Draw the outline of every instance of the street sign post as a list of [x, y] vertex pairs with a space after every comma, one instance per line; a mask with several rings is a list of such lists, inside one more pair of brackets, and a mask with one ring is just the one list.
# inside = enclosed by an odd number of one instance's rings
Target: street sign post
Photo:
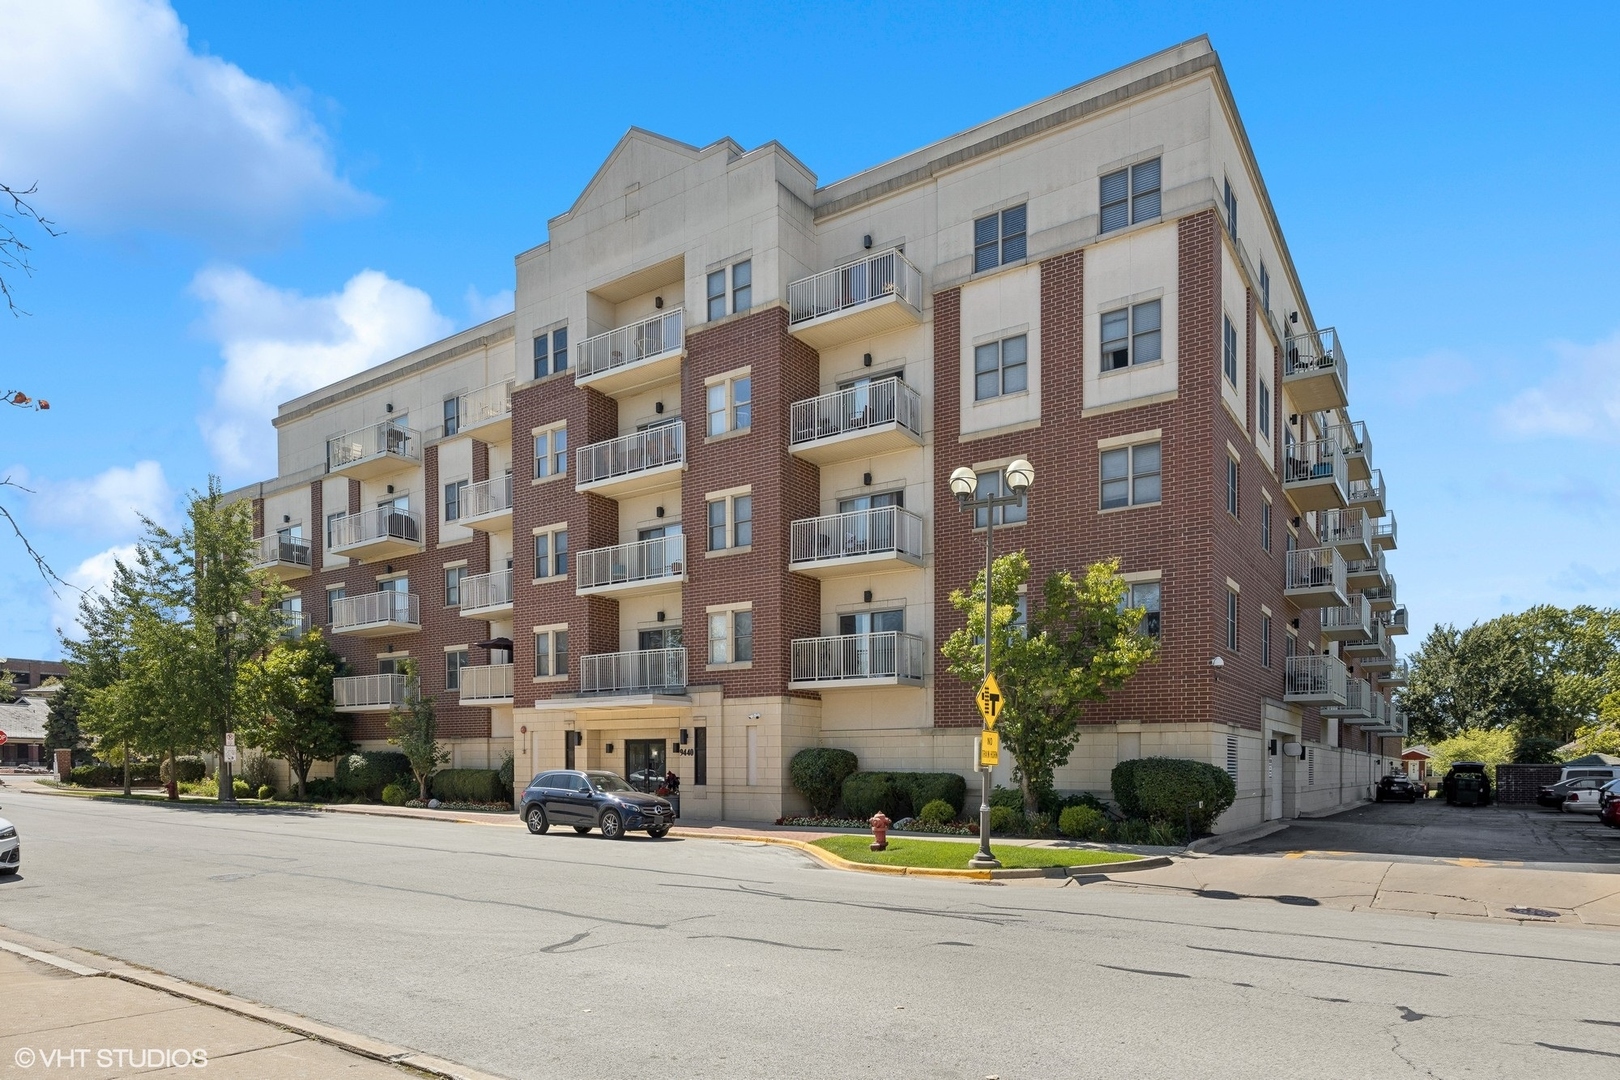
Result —
[[228, 763], [235, 763], [237, 759], [237, 751], [235, 745], [227, 745], [224, 749], [224, 761]]
[[975, 700], [984, 722], [984, 726], [987, 731], [992, 731], [995, 727], [1003, 707], [1003, 697], [998, 683], [993, 672], [988, 674], [976, 691]]

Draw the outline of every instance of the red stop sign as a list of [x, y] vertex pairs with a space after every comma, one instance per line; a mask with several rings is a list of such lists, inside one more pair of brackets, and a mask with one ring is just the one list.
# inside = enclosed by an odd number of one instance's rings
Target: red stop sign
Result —
[[8, 741], [8, 737], [4, 731], [0, 731], [0, 745], [4, 745]]

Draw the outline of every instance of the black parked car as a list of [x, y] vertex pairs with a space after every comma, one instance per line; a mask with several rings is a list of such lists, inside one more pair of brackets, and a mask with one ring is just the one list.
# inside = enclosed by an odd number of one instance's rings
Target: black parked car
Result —
[[1403, 774], [1390, 774], [1380, 780], [1375, 792], [1375, 802], [1399, 800], [1414, 802], [1423, 797], [1423, 789]]
[[558, 770], [537, 775], [524, 792], [518, 811], [532, 834], [544, 834], [553, 825], [569, 825], [582, 835], [597, 827], [605, 838], [620, 839], [629, 831], [646, 831], [650, 837], [661, 838], [668, 833], [674, 821], [673, 805], [666, 799], [639, 792], [614, 772], [605, 771]]
[[1442, 783], [1442, 790], [1448, 805], [1488, 805], [1491, 797], [1491, 784], [1484, 762], [1462, 762], [1452, 763]]
[[1576, 781], [1572, 779], [1557, 782], [1540, 787], [1538, 791], [1537, 801], [1538, 805], [1555, 809], [1561, 808], [1569, 789]]

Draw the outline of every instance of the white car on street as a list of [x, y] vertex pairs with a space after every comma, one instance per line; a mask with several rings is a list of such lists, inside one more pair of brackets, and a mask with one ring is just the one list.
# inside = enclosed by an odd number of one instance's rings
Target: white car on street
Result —
[[1603, 786], [1610, 781], [1603, 778], [1588, 777], [1569, 782], [1564, 794], [1564, 800], [1560, 806], [1561, 812], [1598, 813], [1601, 808], [1600, 803]]
[[20, 843], [15, 826], [8, 820], [0, 817], [0, 875], [7, 875], [15, 873], [20, 869]]

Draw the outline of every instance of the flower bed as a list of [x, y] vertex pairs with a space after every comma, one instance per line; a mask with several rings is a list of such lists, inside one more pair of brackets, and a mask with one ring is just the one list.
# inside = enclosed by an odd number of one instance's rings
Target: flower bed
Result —
[[417, 799], [412, 799], [403, 804], [407, 807], [414, 808], [423, 808], [454, 811], [471, 812], [512, 813], [512, 806], [502, 803], [464, 802], [447, 802], [441, 801], [430, 807]]
[[831, 829], [852, 829], [870, 831], [870, 824], [866, 821], [861, 819], [815, 816], [790, 816], [778, 818], [774, 824], [786, 826], [796, 826]]

